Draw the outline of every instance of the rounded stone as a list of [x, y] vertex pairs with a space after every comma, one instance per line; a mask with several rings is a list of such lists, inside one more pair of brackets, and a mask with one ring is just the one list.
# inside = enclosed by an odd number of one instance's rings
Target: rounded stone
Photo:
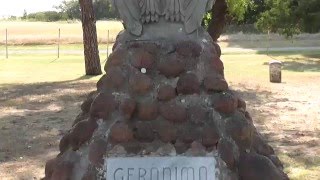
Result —
[[238, 99], [238, 108], [240, 109], [244, 109], [242, 110], [246, 111], [246, 103], [243, 99], [239, 98]]
[[190, 145], [182, 142], [183, 141], [177, 141], [174, 145], [174, 146], [176, 150], [177, 154], [183, 154], [184, 153], [189, 149]]
[[187, 118], [187, 113], [185, 108], [184, 106], [173, 103], [165, 103], [160, 106], [160, 113], [163, 117], [169, 121], [178, 123], [185, 122]]
[[134, 93], [142, 95], [148, 93], [152, 88], [152, 84], [153, 86], [152, 80], [146, 75], [141, 73], [137, 73], [130, 77], [130, 78], [129, 82], [131, 90]]
[[53, 158], [55, 159], [52, 159], [48, 161], [47, 162], [45, 166], [45, 177], [46, 177], [50, 178], [52, 175], [59, 161], [59, 159], [57, 158]]
[[96, 167], [101, 168], [103, 166], [104, 162], [103, 157], [105, 153], [107, 150], [107, 142], [101, 139], [97, 139], [89, 145], [89, 151], [88, 156], [90, 163]]
[[156, 119], [158, 115], [158, 104], [155, 102], [147, 102], [143, 103], [140, 103], [138, 106], [138, 118], [141, 120], [146, 120], [144, 121], [152, 120]]
[[239, 167], [239, 175], [241, 179], [256, 180], [284, 180], [288, 179], [286, 175], [279, 170], [267, 157], [255, 154], [244, 154], [240, 156]]
[[253, 129], [252, 125], [248, 123], [242, 113], [235, 113], [232, 117], [228, 118], [225, 126], [226, 130], [226, 131], [232, 138], [236, 143], [238, 146], [240, 150], [244, 151], [250, 148], [252, 144]]
[[137, 122], [135, 126], [136, 128], [135, 134], [135, 138], [139, 140], [139, 141], [148, 142], [152, 142], [154, 140], [155, 136], [154, 137], [154, 132], [153, 128], [151, 124], [147, 122]]
[[132, 118], [133, 114], [135, 111], [136, 107], [136, 103], [133, 99], [129, 98], [124, 99], [121, 103], [119, 109], [120, 107], [120, 112], [121, 112], [124, 118], [128, 120]]
[[179, 55], [187, 57], [199, 57], [201, 55], [202, 49], [201, 45], [193, 41], [185, 41], [178, 43], [176, 46], [176, 51]]
[[211, 60], [209, 61], [208, 66], [211, 71], [213, 70], [221, 75], [224, 75], [224, 67], [223, 63], [220, 58], [216, 56], [217, 57], [215, 57]]
[[214, 42], [213, 45], [217, 54], [218, 57], [221, 57], [222, 51], [221, 53], [221, 48], [218, 43]]
[[67, 180], [71, 179], [73, 167], [75, 166], [70, 162], [62, 162], [60, 163], [58, 164], [60, 165], [57, 165], [51, 177], [51, 180]]
[[88, 94], [90, 95], [88, 95], [86, 100], [81, 104], [81, 110], [86, 113], [88, 113], [90, 110], [91, 105], [93, 101], [97, 94], [97, 92], [95, 91], [92, 92]]
[[98, 126], [96, 122], [90, 121], [82, 121], [78, 123], [77, 123], [71, 131], [70, 134], [69, 141], [74, 151], [79, 149], [81, 145], [90, 140], [93, 134], [93, 133]]
[[235, 166], [235, 161], [236, 163], [235, 156], [233, 150], [233, 144], [228, 140], [223, 138], [219, 140], [218, 147], [218, 153], [222, 160], [227, 164], [228, 168], [233, 169]]
[[253, 136], [253, 140], [252, 144], [253, 148], [257, 153], [262, 155], [267, 156], [275, 154], [274, 150], [273, 149], [270, 145], [268, 145], [266, 141], [262, 136], [262, 135], [257, 132], [255, 132]]
[[70, 134], [68, 133], [69, 134], [65, 134], [60, 141], [59, 146], [60, 153], [63, 153], [68, 150], [68, 149], [70, 145]]
[[203, 107], [199, 106], [193, 106], [189, 108], [188, 109], [188, 117], [189, 121], [193, 123], [194, 124], [202, 124], [207, 120], [209, 119], [208, 113]]
[[201, 139], [201, 133], [203, 129], [202, 128], [198, 129], [200, 128], [194, 128], [196, 127], [190, 125], [188, 126], [184, 129], [182, 133], [182, 137], [181, 137], [183, 142], [187, 144], [191, 144], [193, 142]]
[[131, 63], [134, 67], [139, 69], [143, 68], [150, 69], [152, 68], [154, 64], [155, 58], [152, 54], [148, 52], [143, 49], [135, 49], [135, 51], [132, 56], [132, 60]]
[[177, 137], [177, 131], [176, 129], [172, 124], [168, 123], [163, 123], [161, 124], [160, 124], [157, 128], [160, 140], [164, 142], [165, 143], [173, 142], [176, 141]]
[[220, 93], [220, 94], [213, 96], [213, 101], [212, 99], [214, 109], [221, 113], [228, 114], [232, 114], [236, 110], [238, 106], [238, 102], [237, 98], [233, 95], [229, 93]]
[[127, 153], [138, 154], [142, 149], [142, 147], [140, 143], [135, 141], [129, 141], [131, 142], [123, 143], [122, 144], [124, 148]]
[[177, 59], [179, 58], [172, 56], [174, 57], [170, 57], [166, 60], [163, 60], [163, 61], [159, 63], [158, 68], [159, 72], [165, 76], [169, 78], [173, 77], [174, 78], [178, 76], [184, 72], [185, 70], [185, 65], [181, 59]]
[[196, 75], [191, 73], [187, 73], [183, 75], [182, 75], [178, 81], [177, 84], [177, 91], [179, 94], [183, 94], [187, 95], [192, 94], [200, 94], [200, 83]]
[[222, 75], [211, 74], [206, 77], [205, 76], [204, 82], [204, 86], [205, 88], [208, 92], [213, 91], [224, 91], [228, 90], [228, 84], [223, 77], [220, 76]]
[[107, 72], [111, 69], [116, 66], [120, 66], [125, 62], [127, 55], [127, 50], [125, 49], [118, 49], [116, 50], [111, 54], [110, 55], [107, 62], [106, 63], [104, 68], [105, 72]]
[[176, 92], [175, 88], [171, 87], [173, 86], [168, 85], [164, 85], [160, 87], [158, 91], [158, 97], [157, 95], [158, 100], [163, 101], [167, 101], [172, 99], [176, 97]]
[[118, 105], [113, 95], [108, 93], [99, 93], [94, 100], [91, 106], [90, 113], [91, 117], [99, 119], [107, 119], [111, 113], [113, 113], [116, 109]]
[[207, 152], [206, 153], [206, 149], [200, 142], [194, 141], [191, 145], [191, 147], [189, 151], [190, 155], [197, 156], [205, 156]]
[[110, 136], [112, 142], [117, 143], [123, 143], [131, 141], [133, 138], [133, 133], [131, 129], [130, 129], [128, 125], [123, 122], [117, 122], [116, 125], [115, 123], [111, 129]]
[[218, 134], [216, 129], [211, 127], [208, 127], [204, 128], [204, 129], [202, 133], [202, 144], [206, 147], [212, 147], [217, 145], [219, 140], [219, 134]]
[[284, 167], [282, 163], [279, 158], [275, 155], [271, 155], [267, 156], [273, 163], [275, 166], [281, 169], [285, 168]]

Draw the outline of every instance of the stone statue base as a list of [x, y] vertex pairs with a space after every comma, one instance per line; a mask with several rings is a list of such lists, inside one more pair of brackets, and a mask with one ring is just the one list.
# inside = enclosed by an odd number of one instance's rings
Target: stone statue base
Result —
[[47, 162], [45, 179], [61, 180], [66, 179], [106, 179], [106, 165], [110, 157], [173, 157], [212, 157], [216, 159], [217, 179], [268, 180], [277, 180], [288, 179], [282, 170], [282, 165], [273, 150], [256, 130], [249, 114], [246, 110], [246, 103], [232, 91], [229, 88], [224, 76], [224, 68], [220, 56], [220, 47], [214, 43], [206, 32], [199, 30], [196, 34], [180, 36], [182, 38], [169, 38], [159, 37], [152, 40], [148, 36], [134, 37], [125, 32], [118, 37], [114, 50], [105, 67], [107, 74], [102, 77], [97, 84], [97, 91], [90, 94], [85, 102], [81, 105], [82, 112], [76, 119], [72, 128], [62, 139], [60, 143], [60, 154], [54, 159]]

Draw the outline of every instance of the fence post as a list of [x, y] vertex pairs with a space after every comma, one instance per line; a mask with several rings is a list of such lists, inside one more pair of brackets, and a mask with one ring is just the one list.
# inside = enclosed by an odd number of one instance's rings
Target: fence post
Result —
[[6, 46], [6, 59], [8, 59], [8, 29], [6, 29], [6, 44], [5, 42]]
[[107, 60], [109, 56], [109, 31], [108, 29], [107, 40]]
[[60, 42], [61, 34], [61, 30], [59, 27], [58, 36], [58, 53], [57, 51], [58, 55], [58, 60], [60, 57]]

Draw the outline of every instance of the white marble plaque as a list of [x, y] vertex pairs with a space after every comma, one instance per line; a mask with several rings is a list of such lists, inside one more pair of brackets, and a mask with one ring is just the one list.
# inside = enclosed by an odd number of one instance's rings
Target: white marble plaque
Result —
[[129, 157], [125, 158], [109, 158], [106, 160], [107, 172], [105, 176], [107, 180], [216, 180], [216, 160], [212, 157], [133, 157], [135, 158]]

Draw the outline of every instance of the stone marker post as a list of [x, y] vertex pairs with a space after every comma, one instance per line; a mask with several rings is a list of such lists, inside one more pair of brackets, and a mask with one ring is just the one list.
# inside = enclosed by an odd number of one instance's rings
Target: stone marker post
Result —
[[282, 81], [282, 62], [273, 60], [273, 62], [272, 60], [269, 64], [270, 81], [270, 82], [277, 83], [281, 83]]

